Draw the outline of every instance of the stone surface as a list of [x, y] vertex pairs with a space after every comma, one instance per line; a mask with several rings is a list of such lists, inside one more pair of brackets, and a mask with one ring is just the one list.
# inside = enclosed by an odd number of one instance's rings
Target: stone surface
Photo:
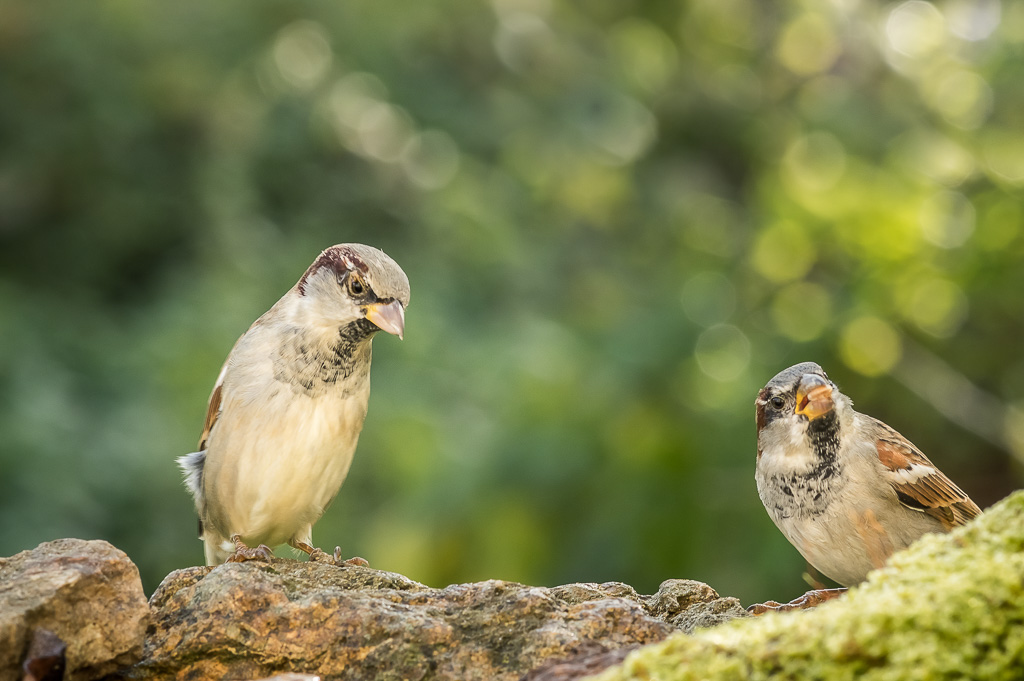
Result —
[[747, 614], [736, 598], [720, 598], [715, 590], [706, 584], [693, 580], [671, 579], [662, 583], [657, 593], [645, 599], [645, 604], [652, 615], [666, 621], [686, 633], [693, 633], [696, 629], [710, 627]]
[[369, 569], [274, 559], [271, 563], [253, 562], [180, 570], [168, 576], [150, 599], [155, 621], [146, 644], [145, 659], [130, 672], [135, 679], [196, 678], [260, 679], [286, 672], [315, 675], [325, 679], [461, 679], [513, 680], [536, 668], [575, 656], [592, 656], [627, 647], [661, 640], [675, 631], [746, 614], [735, 599], [721, 599], [709, 586], [684, 580], [668, 580], [656, 595], [643, 597], [626, 584], [575, 584], [552, 588], [531, 587], [499, 580], [433, 589], [396, 574]]
[[36, 628], [22, 664], [22, 669], [24, 673], [23, 681], [60, 681], [64, 678], [65, 666], [66, 645], [55, 633], [43, 628]]
[[573, 681], [596, 674], [623, 661], [629, 653], [639, 648], [639, 644], [608, 650], [597, 647], [591, 649], [584, 648], [572, 657], [546, 663], [532, 670], [522, 677], [521, 681]]
[[[106, 542], [63, 539], [44, 544], [9, 558], [0, 558], [0, 679], [19, 679], [32, 640], [52, 636], [64, 644], [65, 679], [69, 681], [96, 679], [140, 660], [149, 613], [138, 570], [126, 555]], [[54, 649], [58, 644], [50, 640], [48, 647]]]
[[769, 678], [898, 680], [907, 679], [1017, 679], [1024, 665], [1024, 492], [1011, 496], [971, 524], [948, 535], [928, 535], [845, 596], [810, 611], [747, 618], [687, 635], [683, 633], [745, 615], [735, 599], [721, 598], [705, 583], [668, 579], [654, 595], [644, 596], [625, 584], [575, 584], [545, 589], [498, 581], [430, 588], [401, 576], [371, 569], [281, 560], [185, 569], [171, 573], [146, 605], [136, 570], [124, 554], [105, 543], [63, 539], [0, 561], [0, 680], [22, 678], [23, 668], [40, 681], [60, 678], [60, 663], [67, 664], [67, 680], [85, 681], [110, 675], [132, 679], [275, 679], [279, 681], [366, 679], [433, 679], [563, 681], [591, 678], [599, 681]]
[[[687, 636], [672, 636], [668, 640], [630, 652], [622, 663], [592, 678], [598, 681], [658, 680], [663, 681], [746, 679], [854, 679], [876, 681], [1021, 679], [1024, 674], [1024, 491], [1011, 495], [969, 525], [944, 535], [927, 535], [905, 551], [892, 556], [887, 567], [869, 574], [867, 582], [844, 596], [807, 611], [771, 613]], [[563, 680], [583, 678], [594, 670], [577, 669], [578, 673], [552, 677]]]
[[[623, 595], [640, 601], [651, 616], [667, 622], [683, 633], [691, 633], [697, 629], [710, 627], [738, 617], [746, 617], [747, 613], [735, 598], [720, 598], [715, 590], [706, 584], [691, 580], [671, 579], [662, 583], [657, 593], [651, 596], [641, 597], [630, 587], [623, 585], [616, 586], [629, 590]], [[549, 661], [535, 668], [523, 677], [523, 681], [565, 681], [582, 678], [602, 671], [623, 661], [629, 652], [640, 647], [636, 644], [612, 649], [596, 645], [584, 646], [574, 655], [568, 658]], [[587, 585], [577, 585], [556, 588], [560, 592], [574, 594], [586, 592]]]

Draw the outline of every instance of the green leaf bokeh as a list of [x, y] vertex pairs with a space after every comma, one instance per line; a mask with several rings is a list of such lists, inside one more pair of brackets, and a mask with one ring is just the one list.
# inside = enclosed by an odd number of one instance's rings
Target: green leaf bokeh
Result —
[[370, 411], [349, 479], [313, 539], [432, 585], [497, 577], [537, 584], [621, 580], [649, 593], [670, 576], [700, 579], [747, 602], [798, 595], [804, 563], [767, 519], [754, 488], [753, 398], [773, 373], [797, 361], [818, 360], [861, 408], [904, 432], [984, 507], [1019, 485], [1024, 457], [1024, 6], [996, 0], [813, 3], [718, 0], [571, 3], [558, 0], [303, 2], [281, 0], [38, 2], [0, 2], [0, 556], [62, 536], [108, 539], [135, 559], [150, 591], [168, 571], [201, 561], [191, 506], [173, 459], [195, 447], [212, 382], [235, 338], [291, 285], [323, 247], [351, 240], [380, 246], [403, 266], [413, 284], [406, 339], [377, 338]]

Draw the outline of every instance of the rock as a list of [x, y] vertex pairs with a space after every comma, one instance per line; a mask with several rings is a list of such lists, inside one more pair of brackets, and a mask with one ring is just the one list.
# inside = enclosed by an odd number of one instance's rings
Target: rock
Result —
[[720, 598], [716, 591], [706, 584], [692, 580], [671, 579], [662, 583], [658, 592], [646, 600], [646, 605], [651, 615], [665, 620], [686, 633], [691, 633], [700, 628], [705, 628], [717, 625], [738, 617], [744, 617], [749, 615], [736, 598]]
[[[736, 598], [720, 598], [716, 591], [706, 584], [692, 580], [670, 579], [662, 583], [657, 593], [651, 596], [641, 597], [630, 586], [614, 583], [599, 586], [580, 584], [557, 587], [554, 591], [561, 591], [571, 598], [576, 598], [590, 590], [591, 597], [600, 598], [614, 589], [615, 593], [640, 602], [651, 616], [667, 622], [685, 633], [691, 633], [696, 629], [714, 626], [734, 618], [750, 616]], [[600, 646], [586, 646], [569, 658], [550, 661], [534, 669], [523, 677], [523, 681], [566, 681], [591, 675], [622, 662], [628, 653], [641, 646], [635, 644], [611, 649]]]
[[60, 681], [64, 678], [66, 650], [67, 646], [57, 635], [47, 629], [37, 628], [34, 633], [23, 662], [22, 667], [24, 674], [23, 681]]
[[44, 544], [9, 558], [0, 558], [0, 679], [22, 678], [22, 663], [30, 662], [28, 673], [38, 674], [64, 662], [68, 681], [95, 679], [137, 662], [141, 656], [149, 612], [138, 570], [125, 554], [106, 542], [63, 539]]
[[[1011, 495], [968, 525], [949, 534], [928, 535], [890, 559], [888, 566], [870, 574], [866, 582], [842, 597], [807, 611], [768, 614], [687, 636], [673, 635], [663, 642], [632, 651], [622, 663], [592, 678], [596, 681], [623, 681], [654, 679], [669, 681], [743, 679], [860, 679], [867, 681], [915, 679], [1017, 679], [1024, 667], [1024, 490]], [[561, 680], [582, 678], [591, 672], [582, 669], [580, 674], [556, 677]]]
[[590, 649], [584, 648], [572, 657], [544, 664], [532, 670], [522, 677], [521, 681], [571, 681], [595, 674], [622, 662], [629, 653], [641, 646], [632, 645], [616, 649], [608, 650], [595, 646]]
[[[582, 654], [590, 657], [663, 639], [676, 630], [746, 614], [734, 599], [719, 599], [713, 589], [697, 582], [670, 579], [655, 596], [644, 597], [625, 584], [576, 584], [546, 589], [496, 580], [433, 589], [393, 573], [273, 558], [270, 563], [254, 562], [180, 570], [168, 576], [150, 599], [155, 620], [146, 643], [145, 659], [130, 672], [138, 681], [172, 677], [258, 679], [285, 672], [320, 676], [325, 679], [484, 679], [498, 681], [516, 679], [539, 666]], [[621, 656], [608, 659], [604, 666], [621, 660]]]

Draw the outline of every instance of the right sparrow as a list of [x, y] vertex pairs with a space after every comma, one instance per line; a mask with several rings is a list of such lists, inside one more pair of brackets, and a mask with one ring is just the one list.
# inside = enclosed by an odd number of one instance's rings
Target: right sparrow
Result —
[[[883, 422], [854, 410], [851, 400], [837, 389], [819, 365], [808, 361], [780, 371], [760, 392], [755, 403], [758, 446], [755, 478], [759, 495], [772, 520], [800, 553], [817, 570], [846, 587], [862, 582], [869, 571], [882, 566], [893, 552], [901, 550], [928, 532], [947, 532], [981, 514], [979, 507], [908, 440]], [[792, 603], [796, 608], [839, 595], [840, 589], [810, 593]]]

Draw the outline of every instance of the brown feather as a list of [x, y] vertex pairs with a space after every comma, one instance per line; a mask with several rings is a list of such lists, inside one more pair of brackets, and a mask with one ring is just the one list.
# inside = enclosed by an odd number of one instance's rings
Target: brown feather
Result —
[[207, 447], [211, 432], [221, 413], [223, 386], [230, 359], [242, 338], [251, 330], [262, 323], [267, 312], [252, 323], [247, 331], [240, 336], [232, 348], [219, 373], [208, 402], [208, 406], [203, 429], [199, 441], [198, 451], [204, 451]]
[[[211, 432], [221, 413], [221, 408], [223, 393], [223, 386], [230, 358], [238, 344], [246, 334], [242, 334], [233, 346], [219, 373], [208, 402], [208, 406], [203, 429], [199, 440], [198, 451], [204, 451], [207, 447]], [[262, 322], [262, 316], [249, 326], [249, 330]]]
[[[765, 411], [765, 404], [771, 391], [767, 388], [763, 388], [759, 393], [755, 403], [755, 409], [756, 431], [758, 435], [767, 423], [767, 417]], [[757, 453], [758, 462], [762, 456], [762, 451], [759, 446]]]
[[306, 281], [320, 269], [326, 267], [337, 273], [341, 273], [355, 269], [365, 273], [369, 271], [369, 267], [356, 253], [355, 249], [348, 245], [336, 245], [324, 250], [310, 266], [302, 276], [296, 286], [300, 294], [305, 295], [306, 291]]
[[851, 512], [853, 524], [864, 545], [866, 551], [873, 566], [877, 569], [882, 567], [894, 551], [891, 539], [873, 511], [869, 509], [860, 514]]
[[[879, 461], [890, 473], [889, 482], [903, 504], [909, 508], [922, 511], [938, 519], [947, 530], [966, 523], [981, 513], [979, 507], [958, 487], [936, 467], [921, 451], [895, 430], [875, 418], [871, 420], [882, 433], [876, 444]], [[913, 466], [931, 469], [915, 480], [907, 481], [899, 475], [899, 470], [910, 471]]]
[[198, 446], [200, 452], [206, 449], [211, 431], [221, 412], [221, 406], [223, 385], [222, 380], [215, 385], [208, 402], [208, 408]]

